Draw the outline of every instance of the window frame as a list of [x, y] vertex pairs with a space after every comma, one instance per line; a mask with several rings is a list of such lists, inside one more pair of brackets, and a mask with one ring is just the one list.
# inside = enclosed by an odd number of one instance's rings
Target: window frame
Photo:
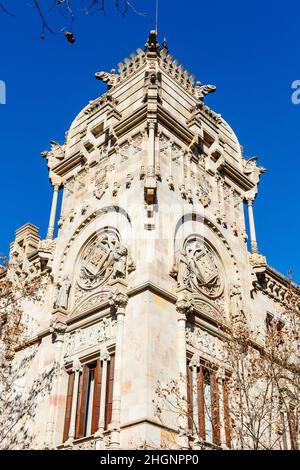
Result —
[[[99, 426], [100, 406], [102, 397], [101, 392], [103, 376], [103, 361], [95, 358], [82, 363], [82, 370], [79, 375], [75, 424], [75, 440], [92, 436], [98, 430]], [[105, 423], [104, 430], [107, 430], [112, 418], [112, 408], [114, 381], [114, 365], [115, 355], [114, 351], [110, 353], [110, 358], [107, 365], [107, 378], [105, 396]], [[63, 442], [67, 441], [70, 430], [71, 417], [73, 406], [74, 383], [75, 371], [68, 371], [68, 376], [67, 393], [65, 411], [63, 438]], [[91, 382], [92, 370], [94, 373], [94, 386], [91, 410], [91, 433], [87, 435], [87, 424], [89, 400], [88, 401]]]

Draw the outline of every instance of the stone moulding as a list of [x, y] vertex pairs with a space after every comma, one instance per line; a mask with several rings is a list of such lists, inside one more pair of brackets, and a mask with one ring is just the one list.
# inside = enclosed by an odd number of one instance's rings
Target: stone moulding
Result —
[[78, 166], [82, 165], [86, 163], [86, 158], [82, 153], [78, 152], [73, 155], [67, 158], [53, 169], [56, 175], [61, 176], [61, 177], [70, 172], [70, 171]]
[[212, 319], [218, 322], [222, 322], [222, 324], [225, 320], [225, 316], [224, 312], [220, 310], [217, 306], [208, 301], [203, 299], [203, 298], [196, 295], [193, 295], [193, 301], [196, 311], [201, 312], [201, 315], [209, 320]]
[[91, 312], [98, 307], [102, 305], [107, 303], [109, 298], [110, 293], [110, 289], [106, 288], [107, 289], [102, 289], [100, 293], [98, 292], [95, 294], [86, 298], [81, 302], [77, 305], [75, 307], [71, 314], [72, 317], [78, 316], [79, 314], [84, 313]]

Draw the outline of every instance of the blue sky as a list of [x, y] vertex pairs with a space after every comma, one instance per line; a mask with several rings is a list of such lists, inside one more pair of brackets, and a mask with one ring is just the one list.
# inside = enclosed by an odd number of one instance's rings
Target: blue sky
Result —
[[[299, 33], [300, 2], [217, 0], [213, 2], [160, 0], [159, 30], [161, 39], [165, 36], [172, 54], [203, 82], [216, 84], [217, 92], [207, 98], [206, 103], [226, 119], [236, 132], [246, 156], [258, 155], [260, 164], [266, 167], [268, 172], [262, 176], [259, 193], [254, 208], [259, 249], [267, 257], [268, 263], [284, 274], [292, 267], [294, 280], [300, 284], [300, 252], [298, 245], [300, 225], [298, 204], [299, 194], [300, 105], [293, 105], [291, 99], [293, 80], [300, 80]], [[65, 132], [80, 109], [104, 91], [105, 87], [94, 79], [94, 72], [101, 70], [109, 70], [139, 47], [143, 47], [153, 22], [129, 12], [124, 18], [109, 6], [112, 0], [107, 0], [107, 15], [98, 14], [92, 17], [80, 16], [74, 24], [75, 45], [68, 44], [63, 36], [48, 34], [45, 40], [40, 40], [40, 26], [38, 17], [30, 7], [24, 7], [25, 2], [6, 1], [7, 6], [13, 3], [20, 14], [14, 18], [0, 14], [0, 40], [1, 46], [0, 79], [7, 83], [7, 105], [0, 105], [0, 144], [1, 166], [0, 205], [1, 220], [0, 231], [0, 252], [7, 253], [9, 244], [14, 238], [14, 229], [29, 221], [38, 226], [43, 237], [46, 233], [51, 201], [51, 191], [45, 162], [40, 156], [40, 152], [48, 148], [50, 139], [63, 142]], [[137, 9], [153, 14], [155, 0], [132, 0]]]

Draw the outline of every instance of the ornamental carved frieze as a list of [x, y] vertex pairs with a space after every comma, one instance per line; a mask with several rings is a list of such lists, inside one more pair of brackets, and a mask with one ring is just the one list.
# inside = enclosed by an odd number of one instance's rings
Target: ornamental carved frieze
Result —
[[216, 256], [212, 250], [204, 241], [197, 237], [192, 237], [186, 241], [178, 257], [177, 263], [172, 269], [170, 274], [177, 279], [178, 287], [185, 287], [191, 289], [193, 292], [200, 293], [206, 297], [214, 299], [218, 297], [223, 293], [224, 285], [223, 275], [220, 264]]
[[78, 353], [84, 349], [95, 346], [106, 341], [115, 338], [115, 327], [116, 321], [113, 317], [109, 317], [105, 318], [96, 324], [68, 333], [65, 336], [65, 352], [64, 356], [68, 357]]
[[76, 185], [76, 192], [78, 192], [84, 190], [86, 186], [87, 181], [87, 177], [88, 173], [87, 169], [84, 169], [84, 170], [77, 174], [75, 179]]
[[187, 344], [193, 347], [194, 349], [199, 350], [202, 355], [204, 354], [219, 360], [224, 360], [225, 351], [222, 347], [222, 341], [205, 330], [191, 323], [187, 323], [186, 332], [186, 340]]
[[75, 177], [73, 176], [69, 179], [68, 179], [64, 185], [65, 193], [66, 197], [68, 197], [74, 193], [75, 187]]

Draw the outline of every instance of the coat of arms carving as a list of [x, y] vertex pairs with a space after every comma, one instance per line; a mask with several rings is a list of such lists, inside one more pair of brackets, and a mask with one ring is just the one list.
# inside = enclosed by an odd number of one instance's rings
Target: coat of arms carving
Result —
[[77, 282], [80, 287], [85, 290], [91, 290], [101, 285], [111, 277], [116, 278], [125, 278], [128, 272], [131, 272], [134, 268], [133, 262], [129, 258], [127, 248], [122, 244], [115, 233], [106, 232], [96, 238], [87, 246], [82, 255]]
[[223, 279], [218, 261], [215, 255], [209, 247], [199, 238], [194, 237], [186, 241], [186, 242], [178, 258], [177, 264], [172, 268], [171, 275], [177, 279], [178, 287], [187, 287], [208, 297], [213, 298], [219, 297], [223, 291]]

